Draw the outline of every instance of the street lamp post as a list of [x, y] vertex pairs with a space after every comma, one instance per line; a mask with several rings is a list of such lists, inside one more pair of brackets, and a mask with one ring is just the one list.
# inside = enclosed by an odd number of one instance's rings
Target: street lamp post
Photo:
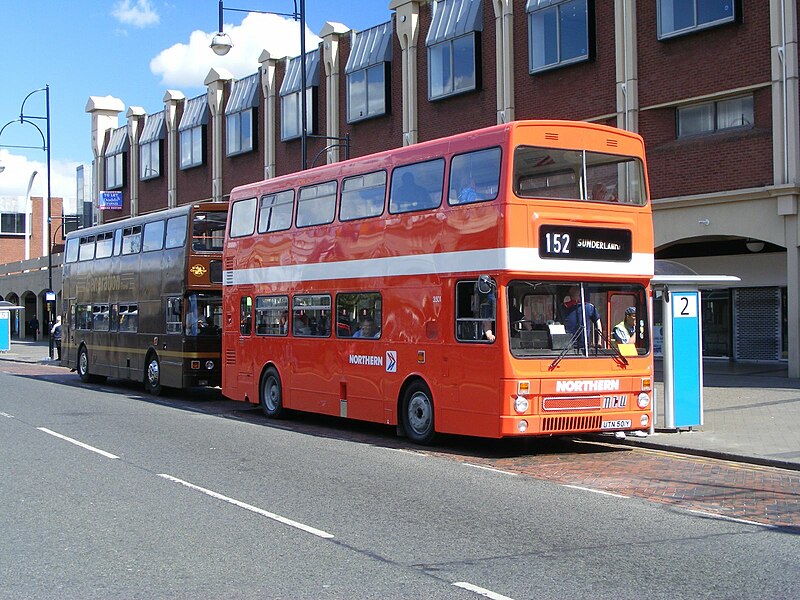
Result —
[[[30, 124], [36, 128], [42, 138], [42, 146], [30, 146], [10, 145], [0, 146], [7, 148], [40, 149], [46, 151], [47, 195], [47, 234], [48, 246], [47, 250], [48, 266], [48, 292], [52, 294], [53, 290], [52, 263], [52, 248], [50, 244], [52, 236], [51, 197], [51, 154], [50, 131], [50, 101], [49, 84], [44, 87], [33, 91], [26, 96], [21, 105], [19, 118], [8, 122], [0, 130], [0, 138], [8, 126], [18, 121], [22, 124]], [[46, 112], [44, 116], [25, 113], [25, 104], [32, 95], [39, 92], [45, 92], [45, 100]], [[45, 121], [45, 133], [39, 126], [36, 121]], [[53, 319], [52, 311], [48, 311], [48, 318]], [[50, 351], [50, 357], [52, 360], [53, 353], [51, 346]]]
[[231, 37], [223, 31], [223, 11], [246, 12], [252, 12], [260, 14], [272, 14], [280, 16], [290, 17], [300, 23], [301, 97], [301, 144], [302, 170], [306, 170], [308, 166], [307, 151], [307, 141], [309, 137], [336, 140], [338, 145], [345, 145], [346, 158], [349, 158], [349, 136], [342, 138], [332, 138], [328, 136], [309, 135], [307, 127], [307, 99], [306, 92], [307, 84], [305, 31], [306, 27], [305, 8], [305, 0], [294, 0], [294, 13], [285, 13], [224, 7], [223, 0], [219, 0], [218, 21], [218, 32], [212, 39], [211, 48], [217, 55], [222, 56], [228, 53], [232, 46]]

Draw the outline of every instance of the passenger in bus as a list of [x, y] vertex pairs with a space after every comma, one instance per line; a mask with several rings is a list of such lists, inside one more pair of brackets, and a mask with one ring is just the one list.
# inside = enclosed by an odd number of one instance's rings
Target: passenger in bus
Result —
[[457, 196], [457, 201], [459, 204], [476, 202], [479, 198], [476, 188], [475, 178], [470, 175], [465, 176]]
[[[568, 296], [561, 308], [562, 320], [566, 330], [569, 334], [574, 336], [582, 329], [585, 324], [587, 319], [594, 324], [595, 330], [597, 337], [597, 344], [602, 338], [602, 325], [599, 313], [594, 305], [588, 301], [582, 304], [581, 301], [580, 289], [576, 286], [571, 286], [568, 292]], [[589, 339], [589, 344], [594, 344], [595, 340]]]
[[372, 339], [380, 337], [380, 330], [375, 321], [372, 317], [366, 317], [361, 323], [360, 328], [354, 333], [352, 337], [357, 338], [368, 338]]
[[309, 323], [308, 318], [305, 314], [301, 313], [296, 313], [294, 319], [293, 333], [296, 335], [306, 336], [311, 335], [312, 332]]
[[352, 333], [351, 323], [346, 309], [342, 309], [337, 316], [337, 337], [351, 337]]
[[623, 320], [616, 325], [612, 333], [613, 339], [612, 341], [616, 344], [626, 344], [635, 342], [636, 324], [636, 307], [630, 306], [625, 311]]
[[427, 191], [421, 186], [416, 183], [413, 173], [407, 171], [402, 175], [401, 184], [398, 189], [393, 200], [396, 210], [404, 211], [417, 206], [427, 206], [427, 202], [429, 198]]
[[284, 310], [281, 314], [278, 321], [277, 325], [278, 333], [281, 335], [286, 335], [288, 332], [288, 311]]

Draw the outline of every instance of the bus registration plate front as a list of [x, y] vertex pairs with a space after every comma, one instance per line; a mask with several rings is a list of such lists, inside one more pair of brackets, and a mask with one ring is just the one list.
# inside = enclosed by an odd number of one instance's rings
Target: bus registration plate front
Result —
[[601, 429], [623, 429], [631, 427], [631, 420], [612, 420], [610, 421], [602, 421], [601, 425]]

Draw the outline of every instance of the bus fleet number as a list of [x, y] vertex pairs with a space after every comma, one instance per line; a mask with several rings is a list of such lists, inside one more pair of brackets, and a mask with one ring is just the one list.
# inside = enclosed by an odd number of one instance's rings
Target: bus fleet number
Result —
[[570, 254], [570, 234], [566, 233], [560, 233], [548, 232], [546, 235], [546, 252], [549, 254]]

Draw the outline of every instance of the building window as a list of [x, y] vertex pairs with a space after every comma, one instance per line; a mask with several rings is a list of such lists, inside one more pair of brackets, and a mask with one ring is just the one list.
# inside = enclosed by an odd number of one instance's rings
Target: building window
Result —
[[[285, 141], [300, 137], [302, 132], [301, 114], [302, 110], [301, 93], [302, 83], [301, 56], [290, 59], [287, 69], [286, 75], [280, 89], [281, 103], [281, 140]], [[306, 53], [305, 61], [306, 107], [305, 124], [307, 133], [313, 132], [315, 128], [315, 90], [319, 86], [320, 54], [319, 49]]]
[[387, 63], [383, 63], [356, 71], [348, 75], [348, 123], [383, 115], [387, 113], [387, 91], [386, 86], [387, 78], [386, 74], [387, 68]]
[[731, 129], [752, 127], [754, 122], [753, 95], [727, 99], [714, 102], [709, 102], [677, 108], [677, 120], [678, 138]]
[[478, 32], [482, 31], [482, 0], [436, 0], [433, 4], [433, 18], [426, 40], [428, 51], [428, 79], [429, 99], [433, 100], [479, 88], [479, 68], [480, 62], [477, 58], [480, 45]]
[[156, 178], [161, 175], [160, 162], [160, 157], [161, 147], [160, 140], [163, 139], [165, 131], [165, 113], [163, 111], [147, 116], [143, 127], [139, 144], [140, 167], [139, 180], [144, 180]]
[[590, 0], [570, 0], [558, 2], [551, 0], [529, 0], [527, 8], [528, 12], [529, 46], [529, 72], [533, 73], [564, 65], [590, 59], [593, 42], [590, 38]]
[[160, 175], [160, 143], [157, 139], [156, 141], [151, 142], [140, 145], [140, 179], [144, 180], [156, 178]]
[[236, 81], [231, 84], [230, 96], [225, 109], [226, 118], [227, 156], [249, 152], [254, 149], [254, 128], [255, 108], [259, 103], [260, 74], [257, 73]]
[[118, 153], [106, 157], [106, 189], [115, 189], [122, 188], [124, 184], [124, 168], [124, 153]]
[[181, 154], [180, 165], [181, 169], [185, 169], [203, 164], [203, 154], [202, 150], [203, 126], [197, 126], [180, 132], [180, 150]]
[[693, 32], [697, 30], [732, 22], [737, 18], [736, 0], [658, 0], [658, 38], [662, 39]]
[[428, 48], [429, 60], [429, 96], [431, 100], [467, 91], [475, 90], [477, 86], [476, 35], [474, 31], [464, 36], [433, 45]]
[[5, 213], [0, 216], [0, 234], [5, 235], [24, 235], [26, 232], [26, 217], [25, 213]]
[[207, 96], [203, 95], [187, 101], [178, 128], [180, 135], [180, 168], [185, 169], [203, 165], [203, 142], [204, 126], [207, 122], [208, 108]]
[[[282, 141], [293, 139], [301, 136], [301, 130], [302, 126], [300, 118], [301, 110], [301, 102], [300, 91], [286, 95], [281, 98], [281, 129]], [[306, 89], [306, 131], [309, 132], [313, 131], [313, 95], [311, 87]]]
[[230, 156], [248, 152], [253, 150], [253, 109], [247, 109], [242, 111], [226, 115], [227, 146], [227, 155]]

